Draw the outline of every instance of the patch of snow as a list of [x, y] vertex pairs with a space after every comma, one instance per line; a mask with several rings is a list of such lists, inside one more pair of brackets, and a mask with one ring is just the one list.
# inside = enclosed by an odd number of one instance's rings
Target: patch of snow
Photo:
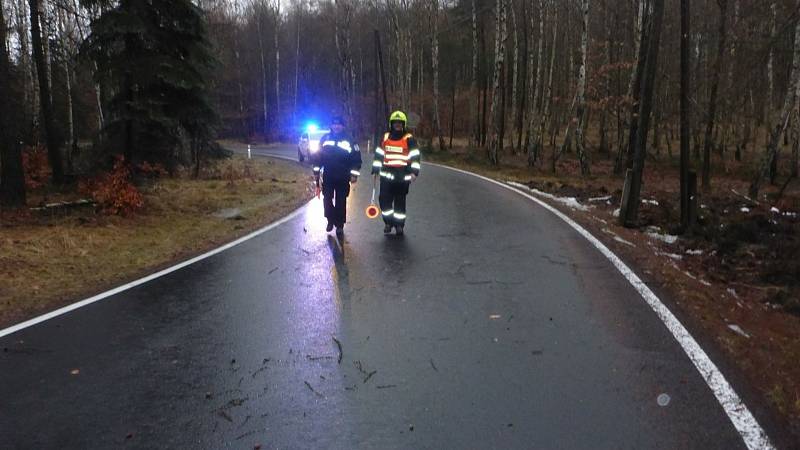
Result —
[[641, 202], [647, 204], [649, 204], [657, 206], [659, 205], [658, 201], [650, 199], [642, 199]]
[[634, 247], [636, 247], [636, 245], [618, 236], [615, 236], [614, 239], [615, 241]]
[[780, 211], [778, 208], [777, 208], [773, 206], [774, 207], [771, 207], [770, 211], [774, 213], [778, 213], [779, 215]]
[[602, 228], [603, 232], [612, 236], [613, 236], [615, 241], [628, 245], [632, 247], [636, 247], [636, 245], [622, 238], [611, 230], [607, 228]]
[[694, 280], [697, 280], [697, 278], [688, 272], [684, 271], [683, 273], [689, 277]]
[[700, 205], [701, 209], [707, 209], [708, 207], [707, 205], [703, 204]]
[[686, 254], [692, 255], [696, 256], [701, 255], [705, 252], [704, 251], [700, 249], [692, 250], [694, 249], [690, 249], [686, 251]]
[[224, 208], [219, 210], [213, 214], [214, 217], [232, 220], [237, 220], [243, 218], [241, 209], [237, 208]]
[[525, 189], [532, 192], [536, 193], [538, 195], [563, 204], [573, 209], [576, 209], [582, 211], [588, 211], [589, 208], [577, 201], [576, 197], [561, 197], [535, 189], [529, 187], [523, 184], [511, 181], [507, 181], [507, 184], [519, 188]]
[[648, 227], [646, 233], [646, 234], [652, 238], [659, 240], [668, 244], [673, 244], [678, 240], [678, 236], [666, 234], [662, 234], [660, 229], [657, 227]]
[[612, 215], [615, 217], [619, 217], [621, 209], [619, 208], [617, 208], [617, 209], [613, 211]]
[[677, 260], [681, 260], [683, 259], [682, 255], [675, 254], [669, 253], [662, 253], [666, 256], [672, 259]]
[[790, 212], [786, 211], [788, 212], [783, 212], [782, 216], [783, 215], [789, 217], [795, 218], [799, 215], [795, 212]]
[[752, 337], [747, 333], [742, 329], [742, 328], [737, 325], [733, 324], [731, 324], [727, 327], [736, 333], [744, 337], [748, 338]]
[[607, 196], [590, 198], [587, 200], [590, 202], [597, 202], [610, 200], [613, 197], [610, 195]]
[[736, 293], [735, 289], [731, 288], [728, 288], [727, 291], [730, 294], [735, 298], [739, 298], [737, 293]]
[[711, 283], [708, 282], [704, 280], [701, 279], [697, 281], [701, 282], [700, 283], [706, 286], [711, 286]]
[[742, 207], [740, 210], [741, 212], [746, 213], [750, 212], [750, 209], [746, 207]]

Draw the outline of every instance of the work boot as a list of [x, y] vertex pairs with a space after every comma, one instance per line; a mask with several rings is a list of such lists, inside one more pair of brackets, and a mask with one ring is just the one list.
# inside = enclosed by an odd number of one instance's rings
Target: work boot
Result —
[[326, 228], [326, 232], [331, 232], [333, 230], [334, 226], [332, 222], [328, 221]]
[[401, 236], [404, 234], [404, 226], [402, 225], [396, 225], [395, 227], [396, 231], [396, 235]]
[[393, 228], [391, 224], [386, 224], [383, 231], [384, 234], [389, 234], [392, 232], [392, 228]]

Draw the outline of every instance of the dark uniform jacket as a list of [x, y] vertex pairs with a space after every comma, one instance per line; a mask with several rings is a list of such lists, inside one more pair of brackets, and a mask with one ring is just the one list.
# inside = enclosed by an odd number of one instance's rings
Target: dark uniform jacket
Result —
[[362, 164], [361, 154], [358, 146], [347, 132], [338, 134], [332, 132], [323, 136], [320, 140], [320, 150], [312, 159], [315, 176], [319, 177], [320, 172], [324, 172], [324, 180], [328, 182], [343, 182], [349, 180], [350, 176], [356, 176], [361, 175], [359, 171]]

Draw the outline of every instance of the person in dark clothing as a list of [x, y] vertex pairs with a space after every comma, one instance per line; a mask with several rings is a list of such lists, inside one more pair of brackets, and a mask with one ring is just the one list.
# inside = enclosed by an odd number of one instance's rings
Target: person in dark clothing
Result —
[[385, 224], [384, 234], [390, 234], [393, 227], [398, 235], [403, 235], [406, 218], [406, 197], [409, 191], [410, 184], [415, 181], [420, 172], [420, 151], [416, 141], [412, 135], [406, 131], [406, 115], [400, 111], [395, 111], [389, 116], [390, 131], [384, 134], [383, 140], [380, 146], [376, 148], [372, 168], [373, 176], [381, 176], [379, 202]]
[[345, 130], [345, 121], [340, 117], [334, 117], [330, 124], [331, 132], [323, 136], [320, 140], [320, 151], [315, 154], [312, 163], [317, 189], [320, 187], [320, 175], [322, 175], [322, 185], [321, 190], [323, 195], [324, 213], [328, 221], [326, 231], [330, 232], [336, 226], [336, 235], [342, 235], [344, 225], [346, 221], [346, 203], [350, 190], [350, 183], [356, 184], [362, 162], [359, 147]]

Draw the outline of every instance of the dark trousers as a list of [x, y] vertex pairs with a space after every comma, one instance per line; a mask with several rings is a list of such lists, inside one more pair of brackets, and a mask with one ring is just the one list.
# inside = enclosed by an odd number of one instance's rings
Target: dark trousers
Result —
[[379, 204], [381, 209], [384, 222], [389, 225], [404, 225], [406, 212], [406, 197], [409, 191], [409, 183], [404, 181], [390, 181], [382, 177], [380, 187]]
[[346, 221], [346, 208], [347, 198], [350, 192], [350, 187], [349, 180], [325, 180], [322, 185], [323, 200], [325, 217], [335, 226], [340, 227], [344, 225]]

